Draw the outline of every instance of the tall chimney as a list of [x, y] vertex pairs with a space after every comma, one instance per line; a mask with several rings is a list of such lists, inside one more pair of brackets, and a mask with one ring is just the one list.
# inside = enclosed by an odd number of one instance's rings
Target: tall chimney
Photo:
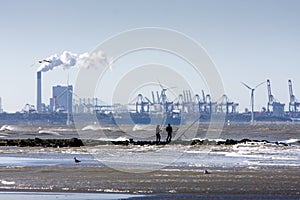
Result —
[[43, 72], [39, 71], [37, 73], [37, 112], [42, 112], [42, 86], [41, 73]]

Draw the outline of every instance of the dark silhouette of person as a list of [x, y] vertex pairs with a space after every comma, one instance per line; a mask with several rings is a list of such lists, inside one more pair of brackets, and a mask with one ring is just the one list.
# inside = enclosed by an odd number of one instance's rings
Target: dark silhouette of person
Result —
[[160, 125], [157, 125], [156, 130], [156, 142], [159, 143], [160, 143], [161, 136], [160, 133], [161, 132]]
[[166, 139], [167, 144], [168, 143], [171, 142], [173, 129], [172, 128], [172, 127], [169, 123], [167, 127], [166, 126], [166, 131], [168, 135]]

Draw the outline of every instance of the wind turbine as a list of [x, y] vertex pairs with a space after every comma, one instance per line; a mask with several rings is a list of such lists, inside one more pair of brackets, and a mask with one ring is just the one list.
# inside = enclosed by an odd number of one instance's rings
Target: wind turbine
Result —
[[254, 92], [256, 88], [265, 83], [265, 81], [259, 84], [253, 88], [252, 88], [243, 82], [241, 82], [245, 87], [251, 90], [251, 124], [255, 123], [254, 122]]
[[161, 81], [158, 81], [159, 85], [161, 88], [161, 96], [160, 94], [161, 104], [164, 105], [165, 105], [167, 101], [166, 91], [172, 89], [177, 88], [175, 87], [171, 87], [167, 88], [163, 86], [160, 82]]

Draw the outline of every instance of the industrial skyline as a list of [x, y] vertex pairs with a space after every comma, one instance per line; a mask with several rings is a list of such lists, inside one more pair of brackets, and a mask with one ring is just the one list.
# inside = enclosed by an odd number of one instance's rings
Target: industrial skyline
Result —
[[[27, 103], [36, 105], [36, 72], [40, 66], [39, 61], [45, 59], [54, 54], [60, 54], [68, 50], [79, 55], [91, 51], [100, 43], [111, 36], [132, 28], [149, 27], [159, 27], [173, 29], [183, 33], [192, 38], [204, 47], [216, 66], [222, 78], [226, 94], [231, 100], [239, 103], [239, 111], [243, 112], [245, 108], [251, 108], [249, 91], [244, 88], [241, 81], [253, 86], [263, 81], [270, 80], [272, 84], [272, 92], [276, 99], [285, 104], [285, 110], [288, 110], [289, 95], [288, 80], [293, 82], [293, 94], [300, 99], [300, 79], [298, 75], [300, 71], [300, 47], [298, 19], [300, 18], [300, 2], [292, 0], [286, 1], [238, 1], [232, 0], [227, 2], [211, 1], [153, 1], [149, 2], [129, 1], [100, 1], [78, 2], [68, 1], [60, 2], [59, 6], [51, 1], [38, 2], [34, 1], [10, 1], [1, 2], [0, 11], [0, 23], [2, 31], [0, 39], [1, 67], [1, 76], [0, 93], [3, 111], [12, 112], [20, 111]], [[56, 69], [43, 74], [43, 102], [47, 102], [51, 95], [51, 86], [56, 85], [66, 85], [68, 77], [71, 85], [75, 84], [78, 71], [76, 67], [68, 70]], [[255, 110], [258, 111], [267, 106], [268, 99], [267, 86], [263, 84], [255, 92]], [[201, 88], [196, 92], [201, 93]], [[55, 9], [55, 14], [51, 13]]]
[[[231, 100], [225, 93], [220, 97], [212, 97], [210, 93], [206, 93], [202, 88], [201, 93], [192, 93], [191, 90], [186, 90], [179, 88], [183, 90], [177, 94], [172, 94], [172, 89], [177, 87], [169, 88], [165, 87], [159, 82], [158, 84], [161, 91], [151, 91], [151, 97], [144, 94], [145, 90], [137, 90], [132, 99], [126, 102], [113, 102], [109, 103], [104, 101], [99, 97], [95, 96], [91, 97], [80, 97], [74, 93], [72, 84], [64, 86], [58, 85], [52, 87], [52, 96], [49, 100], [49, 102], [43, 102], [42, 79], [42, 71], [37, 71], [36, 87], [37, 89], [36, 100], [36, 106], [28, 104], [25, 107], [30, 109], [23, 109], [23, 112], [28, 113], [34, 112], [41, 113], [64, 112], [69, 114], [73, 113], [73, 107], [76, 113], [84, 113], [103, 112], [112, 113], [125, 112], [148, 113], [152, 112], [199, 113], [210, 114], [216, 112], [229, 114], [230, 113], [246, 113], [251, 112], [251, 122], [254, 123], [254, 112], [270, 113], [270, 115], [277, 116], [282, 116], [286, 115], [285, 111], [288, 111], [290, 116], [298, 116], [300, 103], [296, 98], [293, 89], [293, 85], [291, 80], [288, 80], [289, 100], [287, 103], [281, 102], [273, 95], [272, 91], [271, 82], [269, 79], [257, 85], [253, 88], [245, 83], [241, 82], [245, 87], [251, 91], [251, 109], [246, 108], [245, 111], [238, 111], [239, 102]], [[254, 110], [254, 102], [255, 100], [254, 91], [264, 83], [267, 87], [268, 100], [265, 107], [258, 111]], [[150, 90], [145, 92], [149, 94]], [[173, 99], [170, 99], [170, 93]]]

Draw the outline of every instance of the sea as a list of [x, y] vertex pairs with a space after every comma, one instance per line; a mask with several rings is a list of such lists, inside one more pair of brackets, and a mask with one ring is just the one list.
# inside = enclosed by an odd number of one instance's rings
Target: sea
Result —
[[[221, 127], [211, 127], [207, 124], [200, 124], [173, 126], [173, 141], [166, 145], [114, 145], [112, 141], [155, 141], [155, 125], [129, 125], [120, 127], [116, 126], [93, 124], [87, 124], [80, 127], [68, 126], [50, 126], [15, 125], [5, 124], [0, 129], [0, 139], [32, 139], [36, 138], [47, 139], [81, 138], [86, 145], [82, 147], [34, 147], [0, 146], [0, 199], [148, 199], [254, 199], [300, 199], [300, 124], [288, 122], [257, 123], [253, 125], [246, 123], [228, 123]], [[216, 143], [228, 139], [238, 141], [249, 138], [248, 142], [228, 145]], [[161, 134], [162, 142], [167, 136], [163, 126]], [[206, 141], [202, 144], [191, 144], [197, 140]], [[74, 157], [82, 162], [74, 163]]]

